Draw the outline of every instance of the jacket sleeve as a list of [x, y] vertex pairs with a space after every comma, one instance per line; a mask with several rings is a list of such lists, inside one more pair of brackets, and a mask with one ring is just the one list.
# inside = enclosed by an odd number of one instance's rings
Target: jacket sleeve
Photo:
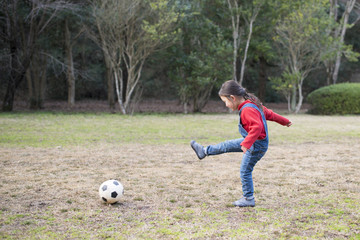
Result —
[[286, 125], [290, 122], [288, 119], [276, 113], [271, 110], [266, 108], [267, 107], [263, 107], [266, 120], [273, 121], [285, 126]]

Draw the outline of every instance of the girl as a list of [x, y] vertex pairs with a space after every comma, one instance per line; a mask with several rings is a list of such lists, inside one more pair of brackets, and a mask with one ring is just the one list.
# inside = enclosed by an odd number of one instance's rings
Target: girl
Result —
[[191, 146], [200, 160], [207, 156], [220, 154], [230, 152], [244, 152], [240, 170], [241, 183], [242, 182], [243, 197], [233, 203], [234, 206], [243, 207], [255, 207], [254, 190], [252, 176], [252, 172], [255, 165], [264, 155], [267, 151], [269, 142], [267, 125], [266, 120], [274, 121], [282, 125], [289, 127], [293, 124], [291, 121], [277, 114], [263, 106], [257, 97], [251, 94], [247, 93], [246, 89], [242, 88], [236, 81], [230, 80], [224, 83], [219, 91], [219, 95], [222, 101], [225, 103], [226, 107], [234, 111], [238, 109], [240, 118], [239, 123], [239, 131], [243, 138], [225, 141], [216, 145], [212, 145], [205, 147], [192, 140], [191, 142]]

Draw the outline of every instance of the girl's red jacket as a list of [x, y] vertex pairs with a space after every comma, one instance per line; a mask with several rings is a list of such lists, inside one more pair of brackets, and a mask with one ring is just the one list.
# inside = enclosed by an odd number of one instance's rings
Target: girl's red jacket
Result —
[[[242, 110], [241, 115], [241, 122], [244, 129], [248, 132], [247, 138], [240, 144], [248, 149], [253, 145], [256, 140], [260, 140], [265, 138], [266, 134], [261, 115], [259, 111], [251, 107], [247, 107]], [[266, 120], [274, 121], [282, 125], [287, 125], [290, 121], [286, 118], [282, 116], [263, 106], [263, 110]], [[238, 110], [242, 109], [242, 106], [248, 103], [253, 103], [249, 100], [246, 101], [239, 105]]]

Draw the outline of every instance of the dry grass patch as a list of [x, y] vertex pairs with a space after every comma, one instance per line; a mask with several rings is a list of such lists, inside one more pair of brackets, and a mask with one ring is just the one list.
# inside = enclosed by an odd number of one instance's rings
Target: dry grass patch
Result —
[[[360, 167], [359, 156], [353, 149], [360, 149], [360, 143], [339, 143], [335, 149], [333, 144], [290, 144], [286, 147], [278, 145], [272, 146], [265, 158], [260, 161], [254, 172], [257, 206], [253, 208], [242, 209], [230, 207], [230, 203], [241, 195], [241, 186], [238, 174], [241, 154], [230, 154], [207, 158], [199, 162], [187, 145], [171, 145], [157, 146], [136, 144], [112, 145], [101, 145], [91, 148], [76, 147], [39, 149], [35, 148], [1, 148], [1, 229], [1, 238], [42, 239], [66, 239], [70, 238], [103, 239], [110, 237], [129, 239], [149, 238], [156, 239], [196, 238], [200, 239], [229, 238], [271, 239], [278, 238], [358, 238], [360, 233], [359, 215], [360, 205], [360, 178], [357, 172]], [[125, 187], [125, 194], [122, 202], [114, 205], [105, 205], [98, 199], [97, 190], [101, 182], [111, 178], [119, 179]]]

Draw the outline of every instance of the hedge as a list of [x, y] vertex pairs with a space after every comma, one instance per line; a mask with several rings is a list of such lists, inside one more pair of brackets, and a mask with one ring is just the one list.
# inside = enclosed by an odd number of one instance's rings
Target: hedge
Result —
[[339, 114], [343, 115], [346, 114], [360, 114], [360, 83], [342, 83], [320, 88], [312, 92], [308, 95], [307, 100], [311, 105], [310, 113], [315, 114], [322, 114], [326, 115]]

